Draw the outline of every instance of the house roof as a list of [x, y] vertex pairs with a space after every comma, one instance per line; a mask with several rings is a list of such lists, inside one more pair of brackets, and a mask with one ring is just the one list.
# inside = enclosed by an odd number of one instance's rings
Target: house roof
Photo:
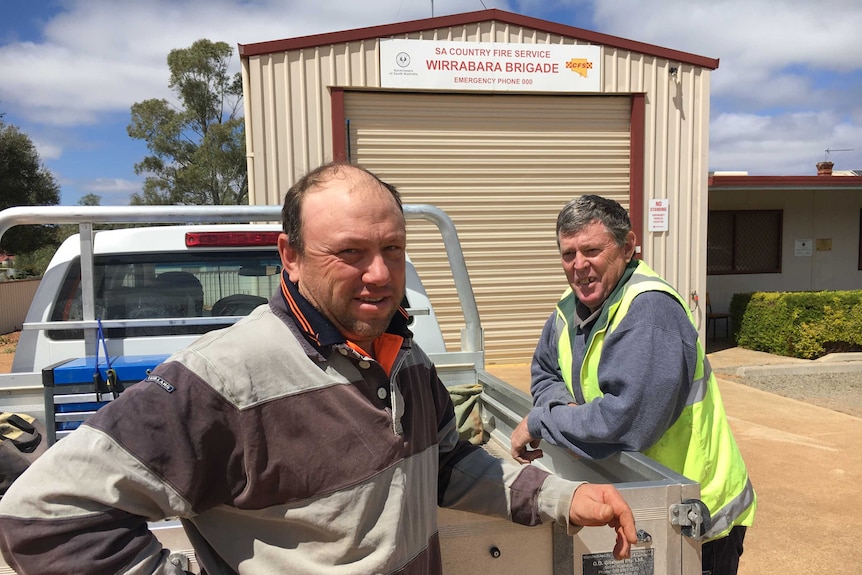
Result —
[[862, 176], [826, 176], [822, 175], [810, 176], [759, 176], [737, 175], [721, 175], [715, 174], [709, 176], [708, 185], [709, 192], [737, 190], [838, 190], [857, 189], [862, 190]]
[[671, 60], [683, 64], [688, 64], [713, 70], [718, 68], [719, 60], [574, 27], [496, 9], [484, 10], [355, 29], [286, 39], [246, 44], [238, 44], [238, 50], [241, 58], [339, 43], [367, 40], [382, 37], [398, 36], [432, 29], [473, 24], [488, 21], [493, 21], [535, 29], [540, 31], [572, 38], [592, 44], [606, 46]]

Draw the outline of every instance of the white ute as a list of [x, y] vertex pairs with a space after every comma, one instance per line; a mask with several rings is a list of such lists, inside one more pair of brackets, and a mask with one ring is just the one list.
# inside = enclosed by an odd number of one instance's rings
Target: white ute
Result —
[[[10, 374], [0, 375], [0, 410], [31, 413], [45, 422], [52, 444], [76, 427], [86, 416], [121, 392], [122, 386], [102, 387], [115, 371], [149, 365], [187, 345], [205, 331], [229, 325], [269, 298], [280, 282], [280, 263], [274, 242], [281, 227], [268, 223], [280, 220], [280, 206], [139, 206], [131, 207], [18, 207], [0, 211], [0, 237], [15, 224], [77, 224], [81, 232], [59, 247], [44, 276], [25, 321]], [[699, 485], [637, 453], [622, 453], [601, 461], [579, 460], [563, 450], [543, 444], [544, 457], [534, 464], [567, 478], [615, 484], [634, 511], [640, 538], [628, 561], [613, 560], [614, 532], [606, 527], [584, 528], [573, 538], [556, 524], [529, 528], [473, 514], [441, 509], [438, 522], [446, 574], [511, 573], [598, 575], [609, 574], [679, 575], [700, 572], [700, 525], [709, 519], [699, 512]], [[440, 229], [464, 317], [460, 350], [447, 350], [432, 305], [412, 264], [408, 265], [406, 307], [412, 317], [411, 330], [434, 362], [446, 386], [472, 386], [480, 388], [479, 405], [485, 449], [508, 458], [510, 433], [532, 406], [529, 396], [485, 371], [482, 333], [476, 304], [455, 228], [446, 214], [432, 205], [404, 205], [406, 219], [428, 219]], [[178, 563], [199, 574], [198, 560], [178, 521], [164, 521], [151, 526]], [[133, 224], [141, 227], [93, 232], [97, 224]], [[60, 375], [74, 372], [84, 376], [67, 387], [60, 385]], [[14, 573], [0, 561], [0, 575]]]

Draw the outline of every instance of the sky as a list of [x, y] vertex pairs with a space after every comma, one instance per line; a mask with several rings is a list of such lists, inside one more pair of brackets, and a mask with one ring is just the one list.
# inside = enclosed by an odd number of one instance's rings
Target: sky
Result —
[[33, 140], [42, 161], [61, 186], [61, 205], [74, 205], [86, 194], [99, 194], [102, 205], [128, 205], [130, 194], [141, 191], [143, 176], [136, 175], [133, 167], [147, 155], [146, 142], [130, 139], [126, 131], [133, 103], [153, 98], [173, 99], [168, 86], [167, 56], [171, 49], [188, 47], [199, 38], [226, 42], [235, 49], [230, 71], [239, 71], [237, 45], [268, 41], [494, 8], [720, 60], [718, 69], [711, 74], [709, 171], [744, 171], [752, 175], [815, 175], [817, 162], [832, 160], [835, 170], [862, 169], [862, 2], [855, 0], [681, 0], [463, 0], [174, 0], [0, 0], [0, 113], [4, 122], [18, 127]]

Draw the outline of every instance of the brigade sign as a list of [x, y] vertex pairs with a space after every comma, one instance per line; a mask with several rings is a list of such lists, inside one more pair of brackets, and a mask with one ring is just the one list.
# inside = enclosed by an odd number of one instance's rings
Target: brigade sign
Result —
[[600, 92], [601, 47], [592, 45], [567, 45], [459, 42], [403, 39], [380, 39], [381, 87], [390, 88], [505, 91]]

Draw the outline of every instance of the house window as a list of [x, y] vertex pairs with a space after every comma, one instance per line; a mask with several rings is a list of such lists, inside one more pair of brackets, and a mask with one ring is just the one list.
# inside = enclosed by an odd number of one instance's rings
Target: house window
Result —
[[781, 233], [783, 212], [779, 210], [728, 210], [724, 211], [708, 211], [707, 248], [707, 274], [713, 275], [728, 274], [781, 273]]

